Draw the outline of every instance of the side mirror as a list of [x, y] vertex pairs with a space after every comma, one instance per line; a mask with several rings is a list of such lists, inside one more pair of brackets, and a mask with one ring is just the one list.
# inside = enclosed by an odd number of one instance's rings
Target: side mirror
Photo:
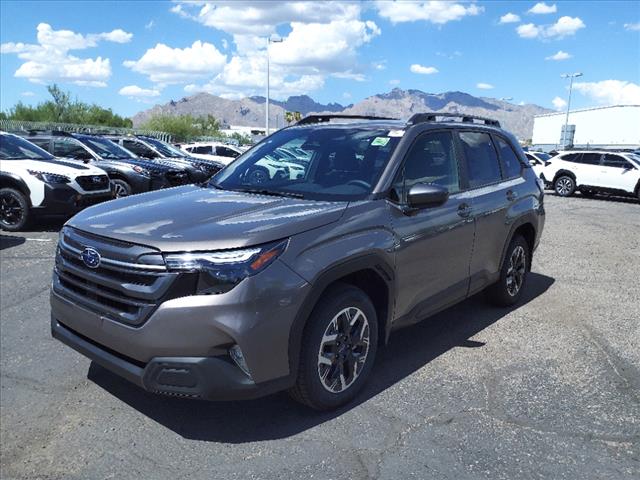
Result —
[[529, 160], [529, 164], [532, 166], [534, 166], [538, 165], [538, 162], [534, 160]]
[[437, 185], [432, 184], [418, 183], [411, 187], [407, 195], [407, 202], [410, 208], [426, 208], [439, 206], [445, 203], [449, 197], [449, 192], [447, 188]]

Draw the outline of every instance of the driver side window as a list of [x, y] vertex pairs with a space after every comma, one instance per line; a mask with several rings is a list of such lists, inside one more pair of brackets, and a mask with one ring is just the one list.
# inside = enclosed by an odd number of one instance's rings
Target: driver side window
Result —
[[455, 154], [453, 138], [451, 132], [442, 132], [428, 133], [423, 135], [416, 140], [406, 156], [401, 175], [395, 183], [394, 188], [401, 202], [406, 201], [406, 195], [412, 186], [419, 183], [438, 185], [447, 188], [451, 194], [460, 191], [458, 166]]

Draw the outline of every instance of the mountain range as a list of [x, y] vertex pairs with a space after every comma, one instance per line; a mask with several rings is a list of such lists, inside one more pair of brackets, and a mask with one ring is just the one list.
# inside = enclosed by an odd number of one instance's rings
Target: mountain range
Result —
[[[285, 111], [299, 111], [303, 116], [314, 113], [336, 113], [379, 116], [397, 118], [407, 118], [413, 114], [427, 111], [479, 115], [499, 120], [504, 128], [512, 132], [520, 139], [531, 139], [533, 127], [533, 116], [552, 111], [534, 104], [516, 105], [503, 100], [486, 97], [478, 97], [462, 92], [448, 92], [433, 94], [413, 89], [406, 90], [395, 88], [389, 92], [370, 96], [357, 103], [344, 106], [338, 103], [320, 104], [307, 95], [293, 96], [284, 101], [270, 100], [270, 123], [275, 126], [283, 126]], [[218, 119], [224, 126], [232, 125], [262, 127], [265, 121], [265, 97], [256, 96], [233, 100], [223, 98], [206, 93], [200, 93], [142, 111], [131, 117], [135, 128], [140, 126], [153, 115], [179, 115], [190, 114], [194, 116], [211, 115]]]

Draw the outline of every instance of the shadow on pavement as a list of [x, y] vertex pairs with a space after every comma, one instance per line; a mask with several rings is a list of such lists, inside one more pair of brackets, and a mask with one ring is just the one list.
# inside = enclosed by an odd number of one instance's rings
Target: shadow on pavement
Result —
[[25, 237], [18, 236], [0, 235], [0, 250], [4, 250], [13, 247], [18, 246], [25, 243]]
[[233, 402], [210, 402], [164, 397], [148, 393], [92, 362], [87, 377], [110, 393], [148, 417], [186, 438], [196, 440], [230, 443], [240, 443], [285, 438], [301, 432], [332, 419], [364, 402], [387, 389], [454, 347], [481, 348], [484, 343], [469, 339], [473, 336], [544, 293], [554, 284], [554, 278], [531, 272], [524, 296], [518, 304], [510, 308], [498, 308], [487, 305], [480, 294], [418, 324], [393, 333], [387, 346], [379, 350], [375, 366], [368, 384], [354, 402], [336, 411], [328, 412], [315, 412], [291, 400], [286, 393], [280, 393], [257, 400]]

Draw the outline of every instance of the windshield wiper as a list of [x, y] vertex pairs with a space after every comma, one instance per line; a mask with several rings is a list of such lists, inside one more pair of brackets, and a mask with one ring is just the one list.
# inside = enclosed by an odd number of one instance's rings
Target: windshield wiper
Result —
[[272, 196], [284, 197], [297, 198], [304, 199], [304, 194], [296, 192], [292, 192], [274, 191], [266, 189], [242, 189], [237, 191], [249, 193], [265, 195]]

